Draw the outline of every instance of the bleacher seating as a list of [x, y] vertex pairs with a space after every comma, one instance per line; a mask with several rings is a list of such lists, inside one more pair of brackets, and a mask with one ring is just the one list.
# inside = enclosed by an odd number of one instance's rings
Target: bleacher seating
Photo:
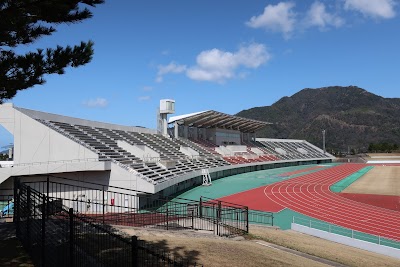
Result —
[[[228, 155], [218, 154], [218, 146], [206, 140], [192, 140], [181, 138], [169, 138], [162, 135], [96, 127], [81, 125], [74, 125], [63, 122], [38, 119], [37, 120], [67, 137], [81, 144], [99, 155], [99, 160], [110, 160], [129, 170], [138, 173], [149, 182], [156, 184], [193, 171], [198, 170], [229, 165], [254, 163], [283, 160], [304, 159], [327, 158], [322, 152], [305, 141], [299, 140], [265, 139], [258, 141], [243, 142], [240, 147], [225, 147], [225, 151], [233, 151]], [[147, 158], [143, 156], [135, 155], [118, 145], [121, 140], [132, 146], [145, 146], [159, 156], [156, 158]], [[180, 147], [188, 147], [197, 153], [192, 156], [182, 153]], [[175, 166], [167, 168], [160, 164], [163, 161], [173, 161]]]
[[[98, 154], [100, 160], [111, 160], [139, 173], [155, 184], [192, 171], [207, 168], [229, 165], [229, 163], [220, 157], [209, 152], [202, 147], [186, 139], [170, 139], [161, 135], [155, 134], [142, 133], [86, 126], [82, 125], [73, 125], [66, 123], [53, 121], [37, 120], [42, 123], [81, 144]], [[158, 153], [161, 157], [152, 162], [134, 155], [118, 146], [117, 141], [122, 140], [132, 145], [145, 145]], [[199, 157], [191, 158], [179, 151], [181, 146], [188, 146], [199, 153]], [[167, 169], [156, 163], [160, 160], [172, 160], [176, 162], [175, 167]]]

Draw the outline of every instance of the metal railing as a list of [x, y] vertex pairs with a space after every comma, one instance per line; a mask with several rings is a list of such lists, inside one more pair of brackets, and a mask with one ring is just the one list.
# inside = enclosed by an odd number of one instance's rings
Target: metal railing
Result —
[[108, 161], [112, 161], [110, 160], [102, 160], [98, 158], [89, 158], [85, 159], [79, 159], [63, 160], [51, 161], [35, 162], [25, 163], [21, 163], [9, 165], [2, 166], [6, 168], [7, 168], [23, 166], [32, 166], [52, 164], [72, 163], [74, 163], [91, 162]]
[[274, 224], [274, 214], [271, 212], [267, 212], [256, 210], [249, 210], [249, 215], [248, 220], [250, 224], [255, 224], [268, 225], [273, 226]]
[[48, 176], [46, 180], [32, 181], [25, 182], [34, 189], [44, 194], [51, 200], [61, 199], [63, 205], [74, 208], [77, 213], [82, 214], [95, 220], [104, 223], [120, 225], [159, 228], [168, 230], [173, 229], [185, 229], [208, 230], [220, 236], [229, 236], [248, 233], [248, 208], [243, 206], [221, 201], [210, 199], [191, 200], [182, 198], [176, 198], [172, 199], [134, 190], [118, 187], [85, 182], [54, 176]]
[[16, 225], [16, 232], [17, 236], [30, 256], [35, 266], [79, 266], [122, 266], [196, 266], [196, 262], [192, 259], [184, 259], [180, 257], [174, 257], [164, 249], [159, 249], [142, 240], [138, 240], [136, 236], [129, 237], [122, 235], [108, 225], [99, 223], [81, 214], [77, 214], [73, 208], [66, 209], [59, 200], [49, 198], [43, 194], [20, 182], [16, 179], [14, 190], [15, 196], [15, 212], [14, 221]]
[[340, 226], [333, 224], [325, 222], [313, 220], [307, 218], [293, 217], [293, 223], [305, 226], [311, 228], [331, 233], [348, 237], [355, 239], [364, 241], [376, 244], [395, 248], [400, 249], [400, 242], [389, 238], [384, 237], [366, 233], [359, 231]]

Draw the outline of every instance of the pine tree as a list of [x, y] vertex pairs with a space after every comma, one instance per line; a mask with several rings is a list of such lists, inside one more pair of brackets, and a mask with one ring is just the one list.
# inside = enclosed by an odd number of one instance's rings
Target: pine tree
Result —
[[63, 74], [66, 67], [76, 67], [84, 65], [91, 61], [93, 54], [93, 41], [82, 42], [72, 47], [71, 46], [41, 49], [21, 55], [14, 53], [15, 48], [20, 45], [29, 45], [44, 36], [48, 36], [56, 31], [55, 25], [77, 23], [92, 17], [92, 14], [88, 7], [93, 7], [104, 2], [104, 0], [0, 0], [0, 105], [4, 100], [13, 98], [19, 90], [23, 90], [38, 85], [45, 83], [44, 75], [49, 74]]

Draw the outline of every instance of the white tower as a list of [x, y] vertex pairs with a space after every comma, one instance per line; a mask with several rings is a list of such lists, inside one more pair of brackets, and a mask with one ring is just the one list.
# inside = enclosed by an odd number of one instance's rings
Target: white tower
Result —
[[167, 119], [167, 115], [170, 114], [174, 114], [175, 112], [175, 100], [169, 99], [164, 99], [160, 100], [160, 108], [159, 112], [160, 118], [160, 129], [162, 134], [164, 135], [168, 135], [167, 130], [168, 124]]

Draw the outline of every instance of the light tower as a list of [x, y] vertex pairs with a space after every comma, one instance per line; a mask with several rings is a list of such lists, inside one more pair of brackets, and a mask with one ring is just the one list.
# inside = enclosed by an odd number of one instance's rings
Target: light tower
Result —
[[326, 154], [325, 141], [325, 137], [326, 131], [324, 130], [322, 130], [323, 140], [323, 150], [324, 154]]
[[159, 127], [159, 131], [164, 135], [168, 135], [167, 130], [168, 124], [167, 119], [167, 115], [170, 114], [174, 114], [175, 112], [175, 100], [169, 99], [164, 99], [160, 100], [159, 119], [159, 124], [158, 122]]

